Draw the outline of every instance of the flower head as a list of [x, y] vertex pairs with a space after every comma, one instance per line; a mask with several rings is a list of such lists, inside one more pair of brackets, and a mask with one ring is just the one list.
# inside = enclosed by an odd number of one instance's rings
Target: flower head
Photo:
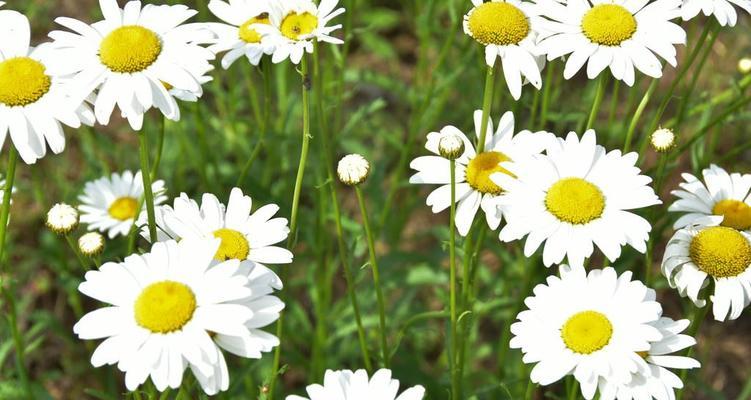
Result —
[[4, 10], [0, 12], [0, 35], [3, 39], [0, 43], [0, 145], [9, 136], [24, 162], [32, 164], [46, 155], [47, 145], [56, 154], [64, 151], [65, 141], [62, 124], [78, 129], [84, 123], [91, 126], [94, 122], [94, 116], [90, 109], [83, 104], [83, 98], [78, 99], [72, 98], [64, 69], [65, 64], [64, 55], [52, 48], [47, 44], [36, 47], [30, 46], [30, 27], [27, 17], [15, 11]]
[[99, 0], [104, 20], [91, 25], [69, 18], [57, 18], [56, 22], [74, 32], [54, 31], [48, 35], [54, 40], [52, 46], [60, 51], [60, 57], [66, 60], [65, 71], [72, 76], [69, 81], [78, 98], [84, 99], [96, 93], [94, 104], [97, 121], [107, 125], [116, 105], [134, 130], [141, 130], [144, 114], [153, 107], [158, 108], [166, 118], [177, 121], [181, 117], [175, 98], [196, 98], [202, 95], [202, 84], [212, 79], [206, 75], [213, 68], [209, 62], [214, 58], [213, 52], [198, 45], [213, 40], [215, 35], [200, 24], [185, 24], [196, 12], [183, 5], [141, 5], [140, 1], [130, 0], [123, 8], [119, 7], [116, 0]]
[[208, 5], [209, 9], [217, 18], [221, 19], [225, 23], [211, 23], [206, 26], [217, 35], [209, 49], [217, 53], [227, 52], [221, 61], [222, 67], [226, 69], [244, 55], [252, 65], [258, 65], [263, 55], [273, 54], [275, 47], [274, 42], [271, 36], [262, 34], [256, 29], [257, 25], [270, 25], [271, 0], [246, 0], [226, 2], [222, 0], [211, 0]]
[[46, 221], [46, 226], [51, 230], [59, 234], [66, 234], [71, 232], [77, 228], [79, 223], [79, 215], [77, 210], [73, 207], [67, 204], [61, 203], [56, 204], [48, 211]]
[[439, 154], [443, 157], [449, 160], [455, 160], [461, 156], [464, 152], [465, 148], [465, 143], [459, 135], [453, 134], [449, 134], [442, 137], [439, 141], [438, 146]]
[[338, 371], [326, 370], [323, 385], [316, 384], [308, 386], [307, 390], [309, 398], [294, 395], [287, 396], [286, 400], [329, 400], [333, 399], [344, 400], [420, 400], [424, 398], [425, 389], [421, 386], [413, 386], [397, 396], [400, 381], [392, 379], [390, 369], [380, 369], [370, 378], [365, 370], [350, 371], [346, 370]]
[[337, 168], [337, 173], [340, 181], [345, 184], [351, 186], [358, 185], [366, 180], [370, 172], [370, 164], [365, 158], [358, 154], [351, 154], [342, 158], [339, 162]]
[[485, 47], [485, 58], [488, 66], [494, 66], [496, 59], [500, 57], [506, 81], [513, 97], [518, 100], [521, 95], [522, 79], [526, 79], [539, 90], [542, 83], [540, 72], [544, 64], [544, 57], [537, 45], [538, 32], [542, 21], [538, 14], [538, 8], [533, 3], [517, 0], [492, 0], [488, 3], [481, 0], [472, 0], [474, 7], [465, 15], [463, 24], [464, 32]]
[[[434, 213], [440, 212], [451, 206], [450, 185], [451, 179], [449, 161], [440, 155], [439, 147], [442, 139], [448, 136], [460, 137], [464, 144], [464, 151], [456, 160], [456, 171], [455, 175], [457, 207], [456, 224], [458, 231], [462, 236], [467, 234], [478, 210], [482, 208], [485, 214], [488, 225], [491, 229], [497, 229], [504, 214], [497, 206], [496, 198], [505, 192], [505, 188], [493, 182], [492, 175], [509, 173], [507, 168], [511, 162], [515, 163], [541, 152], [554, 137], [551, 133], [542, 131], [533, 133], [527, 130], [515, 133], [513, 113], [507, 111], [500, 119], [497, 129], [494, 129], [492, 121], [488, 120], [486, 141], [483, 152], [478, 153], [469, 138], [457, 128], [452, 126], [445, 127], [439, 132], [428, 133], [426, 148], [436, 155], [416, 157], [409, 166], [417, 171], [410, 179], [410, 183], [419, 184], [437, 184], [442, 185], [428, 196], [427, 205], [431, 206]], [[482, 118], [482, 110], [477, 110], [474, 114], [475, 129], [477, 138], [481, 136]]]
[[734, 5], [741, 8], [746, 12], [751, 14], [751, 2], [747, 0], [682, 0], [681, 4], [680, 13], [684, 21], [692, 19], [701, 13], [708, 17], [713, 16], [721, 26], [735, 26], [738, 18]]

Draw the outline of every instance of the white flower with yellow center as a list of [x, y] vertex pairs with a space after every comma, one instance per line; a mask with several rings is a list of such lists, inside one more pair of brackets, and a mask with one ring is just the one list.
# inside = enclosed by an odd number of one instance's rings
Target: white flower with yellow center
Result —
[[654, 301], [655, 293], [640, 282], [631, 280], [631, 271], [618, 276], [613, 268], [591, 270], [588, 274], [583, 267], [560, 266], [560, 276], [548, 276], [546, 284], [537, 285], [534, 290], [535, 295], [527, 298], [524, 303], [530, 308], [521, 312], [511, 327], [513, 336], [509, 346], [524, 352], [524, 363], [536, 363], [531, 372], [531, 381], [543, 385], [549, 385], [568, 375], [573, 375], [580, 384], [585, 399], [592, 399], [601, 377], [612, 383], [627, 384], [632, 380], [632, 374], [647, 368], [646, 361], [636, 353], [649, 351], [652, 343], [662, 339], [662, 333], [652, 325], [659, 318], [662, 311], [660, 304]]
[[331, 36], [332, 32], [341, 29], [341, 24], [326, 26], [330, 21], [345, 12], [344, 8], [335, 9], [339, 0], [322, 0], [317, 7], [311, 0], [286, 0], [271, 3], [270, 25], [256, 25], [255, 29], [265, 36], [269, 34], [271, 42], [276, 46], [271, 60], [276, 64], [289, 58], [292, 63], [299, 64], [305, 52], [312, 53], [314, 49], [313, 41], [324, 42], [335, 44], [343, 44], [342, 40]]
[[700, 363], [693, 358], [674, 355], [673, 354], [696, 344], [696, 339], [687, 335], [681, 334], [690, 324], [689, 320], [683, 320], [675, 321], [666, 317], [662, 317], [652, 324], [664, 337], [659, 341], [650, 343], [650, 350], [637, 353], [644, 358], [647, 364], [647, 369], [636, 373], [628, 384], [616, 384], [605, 379], [600, 379], [599, 387], [601, 400], [649, 400], [653, 399], [664, 400], [675, 399], [675, 389], [683, 389], [683, 383], [678, 375], [667, 369], [685, 369], [700, 368]]
[[53, 46], [61, 50], [60, 70], [73, 75], [70, 82], [79, 98], [86, 98], [96, 91], [95, 112], [97, 120], [102, 124], [108, 124], [115, 107], [119, 107], [123, 117], [127, 118], [132, 128], [139, 131], [142, 127], [144, 113], [156, 106], [166, 118], [177, 121], [180, 117], [179, 109], [174, 97], [176, 93], [190, 93], [200, 97], [203, 83], [211, 79], [205, 75], [213, 68], [210, 63], [214, 56], [213, 52], [198, 45], [210, 41], [215, 36], [201, 24], [183, 24], [197, 12], [183, 5], [146, 5], [142, 7], [140, 1], [128, 1], [122, 10], [115, 0], [99, 0], [104, 19], [91, 25], [69, 18], [57, 18], [56, 22], [72, 31], [53, 31], [48, 35], [54, 40]]
[[531, 256], [544, 241], [543, 261], [546, 266], [561, 263], [566, 255], [570, 264], [580, 266], [594, 251], [594, 243], [611, 262], [620, 257], [622, 246], [627, 244], [644, 254], [651, 226], [647, 220], [630, 211], [661, 203], [650, 186], [651, 178], [641, 174], [636, 165], [638, 153], [621, 154], [619, 150], [607, 152], [605, 148], [597, 144], [595, 132], [589, 129], [580, 139], [573, 131], [565, 139], [559, 138], [552, 142], [546, 153], [508, 167], [516, 179], [509, 175], [495, 174], [492, 179], [507, 190], [507, 194], [497, 200], [508, 220], [500, 234], [500, 240], [508, 242], [527, 237], [524, 250], [526, 257]]
[[738, 17], [733, 5], [738, 6], [751, 15], [751, 0], [683, 0], [680, 12], [684, 22], [697, 16], [700, 12], [708, 17], [713, 15], [721, 26], [735, 26]]
[[699, 293], [708, 283], [708, 277], [714, 283], [713, 292], [709, 297], [713, 304], [713, 313], [716, 320], [723, 321], [727, 318], [733, 320], [738, 318], [751, 301], [751, 237], [748, 233], [720, 225], [721, 217], [709, 217], [701, 221], [702, 225], [691, 226], [678, 230], [667, 244], [662, 263], [662, 273], [667, 279], [671, 287], [676, 288], [681, 296], [688, 297], [699, 307], [703, 307], [706, 302]]
[[734, 173], [730, 174], [716, 165], [712, 165], [702, 171], [704, 182], [687, 172], [682, 175], [684, 182], [679, 185], [682, 190], [676, 190], [671, 193], [679, 198], [669, 207], [669, 211], [685, 213], [674, 224], [675, 229], [683, 228], [709, 216], [719, 216], [723, 217], [721, 225], [740, 230], [751, 230], [751, 175], [747, 174]]
[[61, 55], [48, 45], [34, 47], [30, 46], [30, 28], [28, 20], [25, 16], [15, 11], [3, 10], [0, 14], [0, 61], [0, 148], [4, 143], [8, 134], [24, 162], [32, 164], [46, 155], [47, 144], [55, 154], [62, 152], [65, 146], [65, 139], [61, 123], [74, 128], [81, 127], [81, 122], [93, 126], [94, 116], [90, 109], [83, 104], [83, 99], [75, 100], [71, 98], [63, 75], [60, 71]]
[[540, 71], [544, 63], [544, 55], [537, 46], [537, 37], [541, 20], [538, 14], [538, 7], [532, 3], [515, 0], [492, 0], [488, 3], [481, 0], [472, 0], [474, 7], [465, 15], [463, 24], [464, 32], [485, 47], [485, 57], [487, 65], [491, 67], [495, 64], [496, 58], [500, 58], [507, 85], [515, 100], [521, 97], [522, 78], [526, 78], [535, 88], [540, 89], [542, 84]]
[[[241, 189], [233, 187], [227, 206], [220, 202], [215, 195], [208, 193], [204, 194], [200, 205], [184, 193], [174, 200], [174, 206], [165, 205], [158, 208], [156, 213], [158, 241], [179, 240], [190, 238], [221, 238], [221, 245], [216, 255], [217, 262], [230, 259], [247, 260], [253, 263], [268, 264], [287, 264], [292, 262], [293, 256], [289, 250], [273, 245], [286, 240], [289, 233], [286, 218], [273, 218], [279, 209], [277, 205], [271, 204], [261, 207], [252, 213], [252, 198], [244, 195]], [[144, 229], [141, 234], [149, 241], [148, 231]]]
[[[432, 207], [433, 213], [438, 213], [450, 207], [451, 199], [451, 190], [450, 161], [440, 155], [439, 143], [443, 137], [454, 135], [464, 141], [464, 153], [456, 159], [456, 199], [458, 203], [455, 222], [459, 233], [464, 236], [468, 233], [479, 208], [484, 211], [488, 225], [492, 229], [497, 229], [504, 215], [496, 205], [495, 198], [504, 193], [505, 188], [490, 179], [491, 175], [498, 173], [509, 173], [506, 168], [508, 162], [516, 162], [535, 154], [539, 154], [554, 138], [552, 134], [544, 131], [533, 133], [527, 130], [514, 134], [514, 113], [506, 112], [500, 119], [497, 130], [493, 130], [493, 124], [489, 118], [484, 151], [477, 154], [475, 147], [467, 136], [454, 126], [446, 126], [439, 132], [432, 132], [427, 135], [426, 149], [437, 155], [416, 157], [409, 166], [417, 172], [409, 179], [412, 184], [435, 184], [442, 185], [427, 196], [427, 205]], [[478, 140], [481, 134], [482, 111], [478, 110], [474, 114], [475, 129]]]
[[229, 260], [216, 265], [214, 256], [221, 243], [218, 239], [172, 241], [154, 244], [150, 253], [130, 256], [120, 263], [106, 263], [99, 270], [86, 272], [86, 280], [78, 288], [85, 295], [110, 305], [87, 314], [72, 328], [78, 337], [85, 340], [105, 339], [92, 354], [91, 363], [96, 367], [115, 364], [125, 373], [125, 385], [130, 390], [134, 390], [150, 377], [158, 391], [180, 386], [185, 369], [189, 366], [207, 394], [215, 394], [220, 387], [215, 382], [223, 377], [216, 375], [215, 368], [224, 362], [212, 336], [222, 335], [240, 342], [249, 339], [246, 325], [257, 312], [250, 298], [254, 295], [247, 277], [239, 273], [240, 261]]
[[255, 29], [256, 24], [270, 25], [270, 17], [271, 5], [269, 0], [238, 0], [227, 2], [220, 0], [211, 0], [208, 6], [211, 12], [225, 23], [210, 23], [206, 26], [218, 36], [209, 48], [216, 53], [227, 52], [221, 61], [222, 67], [227, 70], [239, 57], [245, 56], [252, 65], [258, 65], [263, 55], [273, 54], [275, 47], [269, 36], [264, 36]]
[[327, 370], [324, 377], [324, 385], [314, 384], [307, 387], [308, 398], [295, 395], [286, 396], [286, 400], [405, 400], [422, 400], [426, 390], [420, 385], [409, 388], [397, 396], [400, 384], [398, 380], [392, 378], [392, 372], [387, 369], [380, 369], [373, 374], [372, 378], [368, 377], [367, 371], [363, 370], [352, 371], [348, 370], [335, 371]]
[[632, 1], [628, 0], [573, 0], [561, 3], [554, 0], [539, 0], [538, 4], [548, 21], [544, 22], [541, 29], [545, 32], [545, 38], [538, 44], [550, 61], [569, 54], [563, 75], [567, 79], [573, 77], [588, 60], [587, 75], [591, 80], [609, 67], [613, 76], [631, 86], [635, 82], [634, 67], [652, 78], [661, 78], [663, 67], [657, 55], [673, 66], [677, 65], [675, 45], [686, 43], [686, 32], [678, 25], [670, 21], [680, 15], [679, 9], [681, 0]]
[[[141, 199], [143, 195], [143, 184], [140, 170], [135, 174], [127, 170], [122, 173], [112, 173], [110, 177], [103, 177], [85, 184], [83, 194], [78, 198], [83, 203], [77, 207], [81, 213], [80, 221], [88, 225], [88, 230], [97, 230], [101, 232], [107, 232], [110, 239], [119, 235], [126, 236], [143, 210]], [[158, 180], [152, 183], [152, 189], [155, 197], [153, 202], [157, 205], [166, 201], [164, 181]]]

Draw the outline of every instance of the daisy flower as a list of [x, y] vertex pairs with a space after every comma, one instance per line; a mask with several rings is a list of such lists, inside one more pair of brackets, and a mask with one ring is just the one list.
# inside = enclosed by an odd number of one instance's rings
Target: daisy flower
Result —
[[238, 59], [244, 55], [252, 65], [258, 65], [263, 55], [273, 54], [275, 48], [270, 37], [261, 35], [255, 28], [256, 24], [270, 24], [270, 18], [271, 4], [269, 0], [243, 0], [227, 2], [220, 0], [211, 0], [208, 6], [211, 13], [226, 23], [211, 23], [206, 25], [218, 36], [209, 49], [216, 53], [227, 52], [221, 61], [222, 68], [227, 69]]
[[215, 266], [214, 255], [221, 244], [219, 240], [186, 240], [179, 242], [172, 241], [154, 244], [150, 253], [130, 256], [120, 263], [106, 263], [98, 270], [87, 272], [79, 290], [86, 295], [109, 305], [87, 314], [76, 323], [73, 329], [81, 340], [105, 339], [92, 354], [91, 363], [96, 367], [115, 364], [125, 373], [125, 385], [130, 390], [134, 390], [150, 377], [159, 391], [180, 386], [184, 371], [188, 366], [207, 393], [215, 395], [217, 387], [216, 381], [226, 377], [215, 375], [215, 365], [224, 363], [212, 335], [229, 336], [236, 344], [250, 339], [246, 325], [258, 312], [249, 298], [254, 295], [248, 278], [238, 273], [240, 261], [229, 260]]
[[204, 75], [213, 68], [210, 63], [215, 54], [197, 44], [209, 42], [215, 36], [201, 24], [182, 24], [197, 13], [183, 5], [141, 5], [141, 1], [128, 1], [122, 10], [115, 0], [99, 0], [104, 19], [91, 25], [69, 18], [57, 18], [56, 22], [72, 31], [53, 31], [48, 35], [54, 40], [53, 45], [61, 51], [61, 70], [73, 75], [70, 83], [80, 98], [86, 98], [96, 91], [94, 104], [96, 119], [102, 124], [108, 124], [116, 105], [135, 131], [142, 128], [144, 113], [154, 107], [160, 110], [166, 118], [176, 121], [180, 118], [179, 108], [171, 91], [193, 93], [200, 97], [202, 93], [201, 84], [211, 79]]
[[724, 217], [721, 225], [740, 230], [751, 230], [751, 175], [735, 173], [730, 174], [716, 165], [712, 165], [702, 171], [704, 182], [700, 181], [697, 177], [687, 173], [682, 174], [684, 182], [679, 185], [682, 190], [676, 190], [671, 193], [679, 198], [669, 207], [669, 211], [685, 213], [674, 224], [675, 229], [683, 228], [694, 223], [698, 220], [712, 215]]
[[700, 221], [702, 225], [689, 226], [677, 231], [668, 243], [663, 259], [661, 268], [671, 287], [676, 288], [681, 296], [688, 297], [699, 307], [703, 307], [707, 301], [699, 298], [701, 289], [708, 285], [707, 277], [714, 283], [714, 293], [709, 297], [713, 304], [714, 318], [718, 321], [723, 321], [727, 318], [733, 320], [738, 318], [751, 301], [751, 237], [748, 233], [720, 225], [721, 217], [710, 217]]
[[354, 372], [347, 370], [338, 371], [326, 370], [323, 385], [316, 384], [306, 387], [309, 398], [293, 395], [287, 396], [286, 400], [329, 400], [333, 399], [342, 400], [422, 400], [426, 389], [419, 385], [410, 388], [397, 397], [400, 382], [392, 378], [392, 372], [387, 369], [380, 369], [370, 378], [365, 370], [358, 370]]
[[[233, 188], [226, 207], [215, 195], [208, 193], [203, 195], [200, 205], [183, 193], [175, 199], [173, 206], [165, 205], [158, 208], [156, 213], [158, 241], [173, 240], [181, 240], [187, 238], [221, 238], [221, 245], [216, 255], [218, 262], [230, 259], [248, 260], [253, 263], [270, 264], [287, 264], [292, 262], [293, 256], [289, 250], [273, 245], [285, 240], [289, 233], [287, 218], [274, 217], [280, 208], [274, 204], [265, 205], [251, 214], [252, 198], [244, 194], [240, 188]], [[149, 241], [148, 231], [144, 229], [141, 234]]]
[[538, 7], [532, 3], [515, 0], [492, 0], [486, 3], [481, 0], [471, 0], [474, 6], [464, 17], [463, 24], [464, 32], [485, 47], [485, 58], [488, 66], [493, 67], [497, 58], [501, 59], [502, 67], [507, 85], [515, 100], [521, 97], [522, 78], [526, 78], [530, 82], [539, 90], [542, 83], [540, 71], [544, 62], [544, 57], [537, 46], [537, 37], [541, 20], [538, 14]]
[[651, 325], [659, 330], [663, 337], [660, 341], [651, 342], [649, 351], [637, 353], [647, 362], [647, 369], [634, 374], [631, 381], [627, 384], [614, 384], [604, 379], [600, 379], [599, 387], [601, 400], [614, 400], [671, 399], [675, 399], [675, 389], [683, 389], [683, 383], [679, 377], [668, 369], [685, 369], [700, 368], [700, 363], [693, 358], [674, 355], [673, 354], [696, 344], [696, 340], [688, 335], [681, 334], [690, 324], [690, 320], [675, 321], [666, 317], [662, 317]]
[[737, 14], [733, 6], [734, 5], [739, 7], [751, 14], [751, 0], [683, 0], [681, 5], [680, 14], [684, 21], [690, 20], [695, 17], [701, 12], [708, 17], [713, 15], [721, 26], [735, 26], [737, 19]]
[[94, 122], [93, 113], [83, 104], [83, 100], [76, 101], [70, 97], [62, 75], [57, 67], [57, 63], [61, 62], [61, 55], [46, 45], [35, 47], [30, 46], [30, 27], [27, 17], [15, 11], [3, 10], [0, 14], [0, 52], [0, 148], [9, 134], [14, 146], [25, 163], [32, 164], [46, 155], [47, 144], [55, 154], [62, 152], [65, 146], [65, 139], [61, 123], [74, 128], [80, 127], [82, 122], [91, 126]]
[[[112, 173], [110, 177], [104, 177], [86, 183], [83, 194], [78, 197], [82, 204], [78, 208], [81, 213], [80, 221], [88, 225], [89, 230], [97, 230], [101, 232], [107, 232], [110, 239], [119, 235], [126, 236], [143, 209], [140, 204], [143, 193], [143, 184], [140, 170], [135, 175], [130, 171], [126, 170], [122, 174]], [[164, 183], [161, 179], [152, 183], [155, 204], [161, 204], [166, 200]]]
[[549, 385], [568, 375], [573, 375], [580, 384], [585, 399], [592, 399], [601, 377], [610, 382], [626, 384], [632, 380], [632, 374], [647, 368], [646, 361], [636, 353], [650, 351], [650, 343], [659, 341], [663, 336], [653, 324], [659, 318], [662, 311], [660, 304], [654, 301], [656, 293], [640, 282], [632, 280], [630, 270], [619, 276], [613, 268], [597, 269], [586, 272], [583, 267], [560, 266], [560, 278], [554, 275], [547, 277], [547, 283], [535, 286], [534, 295], [524, 300], [529, 309], [521, 312], [510, 329], [514, 336], [510, 343], [510, 348], [519, 349], [524, 353], [523, 362], [536, 364], [531, 372], [531, 381], [543, 385]]
[[275, 47], [272, 58], [273, 63], [279, 63], [288, 58], [296, 65], [300, 62], [305, 52], [312, 53], [314, 49], [313, 41], [325, 42], [333, 44], [343, 44], [342, 40], [329, 35], [333, 32], [342, 28], [341, 24], [326, 26], [330, 21], [345, 12], [344, 8], [335, 9], [339, 0], [322, 0], [317, 7], [311, 0], [286, 0], [271, 3], [272, 7], [269, 16], [270, 25], [256, 24], [254, 28], [264, 36], [269, 35], [271, 40]]
[[[488, 120], [487, 137], [483, 152], [478, 154], [469, 138], [455, 126], [446, 126], [439, 132], [428, 133], [426, 148], [436, 155], [418, 157], [411, 162], [410, 167], [417, 171], [410, 179], [410, 183], [419, 184], [437, 184], [442, 185], [428, 196], [427, 203], [435, 214], [451, 206], [449, 160], [440, 156], [439, 144], [442, 138], [452, 134], [464, 141], [464, 152], [456, 161], [456, 197], [458, 204], [456, 218], [456, 225], [460, 234], [464, 236], [468, 233], [478, 209], [482, 208], [485, 213], [488, 226], [492, 229], [497, 229], [504, 215], [493, 200], [503, 193], [505, 188], [491, 180], [490, 176], [496, 173], [509, 173], [505, 166], [508, 161], [515, 162], [541, 152], [554, 137], [551, 133], [542, 131], [534, 133], [527, 130], [514, 134], [514, 113], [506, 112], [500, 119], [497, 130], [494, 130], [492, 120]], [[477, 109], [474, 114], [475, 130], [478, 140], [481, 134], [482, 111]]]
[[597, 246], [612, 263], [620, 256], [622, 246], [627, 244], [644, 254], [651, 226], [648, 221], [629, 211], [661, 203], [650, 185], [651, 178], [641, 174], [636, 165], [638, 154], [633, 152], [623, 156], [619, 150], [607, 152], [605, 148], [597, 144], [594, 130], [589, 130], [580, 138], [572, 131], [565, 140], [560, 138], [552, 142], [546, 153], [508, 166], [511, 175], [495, 174], [492, 179], [506, 189], [508, 193], [497, 200], [507, 218], [507, 223], [500, 233], [500, 240], [508, 242], [527, 236], [524, 251], [529, 258], [544, 241], [543, 261], [546, 266], [559, 263], [567, 256], [570, 264], [580, 266], [594, 251], [593, 244]]
[[677, 65], [675, 45], [686, 43], [686, 32], [671, 20], [679, 16], [681, 0], [632, 1], [626, 0], [573, 0], [561, 3], [554, 0], [541, 0], [538, 4], [548, 21], [543, 22], [542, 28], [546, 36], [538, 45], [547, 55], [549, 61], [569, 54], [563, 75], [567, 79], [573, 77], [587, 61], [587, 75], [591, 80], [608, 67], [615, 78], [623, 81], [630, 86], [634, 83], [634, 67], [650, 77], [661, 78], [663, 67], [657, 55], [673, 66]]

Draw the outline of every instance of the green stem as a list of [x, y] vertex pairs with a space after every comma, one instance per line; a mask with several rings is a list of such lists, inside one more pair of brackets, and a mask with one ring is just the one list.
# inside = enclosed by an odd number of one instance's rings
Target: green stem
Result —
[[643, 136], [639, 151], [642, 155], [647, 144], [649, 135], [656, 130], [664, 113], [672, 98], [676, 88], [683, 79], [701, 51], [704, 44], [713, 25], [712, 23], [706, 23], [699, 39], [697, 43], [679, 71], [675, 79], [673, 79], [660, 104], [655, 114], [651, 123]]
[[[310, 86], [310, 82], [308, 74], [308, 67], [307, 56], [304, 55], [301, 62], [302, 88], [303, 116], [302, 146], [301, 153], [294, 190], [290, 222], [290, 231], [287, 243], [287, 246], [290, 250], [294, 246], [297, 235], [297, 223], [299, 204], [310, 141], [310, 103], [309, 98]], [[276, 347], [272, 366], [271, 377], [269, 383], [268, 398], [273, 400], [281, 359], [281, 345], [284, 331], [283, 327], [284, 313], [281, 313], [277, 321], [276, 334], [281, 344]], [[288, 268], [285, 268], [281, 271], [285, 279], [288, 275]]]
[[547, 117], [553, 81], [553, 72], [555, 68], [556, 63], [550, 63], [547, 67], [545, 80], [543, 84], [543, 91], [541, 108], [540, 115], [540, 120], [538, 126], [543, 130], [547, 121]]
[[684, 120], [690, 99], [697, 84], [699, 78], [702, 72], [719, 34], [720, 26], [715, 19], [712, 19], [706, 23], [713, 25], [713, 29], [710, 33], [710, 38], [699, 60], [699, 63], [693, 72], [691, 81], [688, 87], [683, 94], [681, 100], [677, 117], [676, 128], [680, 128]]
[[76, 256], [78, 260], [80, 265], [84, 271], [88, 271], [90, 267], [89, 262], [87, 262], [85, 257], [82, 255], [80, 250], [77, 244], [74, 240], [69, 234], [64, 234], [65, 238], [69, 246]]
[[479, 141], [477, 145], [477, 154], [483, 153], [484, 149], [487, 131], [490, 112], [491, 111], [494, 93], [494, 85], [495, 81], [494, 76], [494, 68], [489, 66], [487, 67], [483, 101], [482, 116]]
[[579, 386], [577, 381], [572, 376], [569, 378], [570, 384], [568, 387], [568, 392], [567, 396], [568, 400], [576, 400], [579, 392]]
[[374, 284], [376, 291], [379, 315], [380, 333], [383, 361], [384, 367], [388, 369], [390, 365], [387, 341], [387, 337], [385, 313], [385, 303], [383, 295], [379, 269], [377, 262], [375, 245], [373, 232], [370, 224], [364, 197], [358, 184], [355, 189], [367, 238], [368, 247], [369, 251], [370, 263], [373, 275]]
[[148, 140], [145, 129], [138, 133], [140, 144], [139, 148], [140, 152], [141, 173], [142, 177], [145, 203], [147, 211], [148, 226], [151, 240], [151, 244], [157, 242], [157, 235], [155, 219], [154, 201], [154, 197], [152, 189], [151, 177], [149, 164], [148, 145]]
[[528, 382], [527, 387], [525, 393], [525, 400], [531, 400], [533, 399], [536, 387], [536, 384], [532, 382], [531, 378]]
[[158, 172], [159, 167], [162, 157], [165, 135], [166, 117], [162, 117], [158, 133], [158, 137], [157, 148], [155, 159], [151, 171], [151, 181], [155, 180]]
[[[633, 136], [640, 119], [645, 109], [658, 85], [659, 81], [657, 79], [653, 79], [647, 91], [638, 106], [630, 122], [626, 135], [623, 148], [623, 154], [628, 153], [630, 149], [633, 140]], [[647, 136], [653, 132], [647, 132]]]
[[611, 101], [608, 114], [608, 122], [607, 126], [612, 127], [616, 113], [619, 103], [619, 94], [622, 82], [619, 80], [614, 80], [611, 98]]
[[[27, 399], [32, 400], [34, 397], [26, 366], [25, 355], [25, 345], [23, 336], [20, 331], [18, 326], [16, 302], [13, 293], [13, 285], [10, 279], [6, 278], [0, 281], [0, 290], [8, 306], [8, 320], [12, 335], [15, 348], [17, 372], [21, 380]], [[6, 174], [6, 183], [3, 192], [2, 210], [0, 212], [0, 275], [4, 277], [8, 276], [4, 259], [6, 252], [7, 229], [10, 213], [11, 200], [16, 171], [16, 167], [18, 156], [16, 148], [10, 144], [9, 149], [8, 164]]]
[[456, 168], [456, 164], [455, 160], [450, 160], [450, 191], [451, 195], [450, 216], [449, 229], [450, 227], [449, 246], [450, 286], [450, 317], [451, 333], [450, 360], [452, 383], [452, 400], [459, 400], [459, 378], [457, 364], [457, 339], [458, 335], [456, 297], [456, 257], [455, 253], [456, 241], [456, 229], [455, 225], [456, 205], [456, 179], [455, 174]]
[[604, 95], [605, 89], [607, 85], [607, 73], [601, 73], [598, 83], [597, 90], [594, 97], [592, 106], [584, 131], [588, 130], [592, 128], [597, 118]]

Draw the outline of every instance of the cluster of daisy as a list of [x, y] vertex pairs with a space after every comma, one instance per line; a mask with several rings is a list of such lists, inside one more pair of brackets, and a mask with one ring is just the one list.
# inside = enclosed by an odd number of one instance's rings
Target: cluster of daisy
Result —
[[588, 78], [593, 79], [608, 67], [613, 77], [631, 86], [635, 80], [635, 68], [652, 78], [660, 78], [663, 73], [662, 59], [674, 67], [677, 63], [675, 46], [686, 42], [686, 32], [672, 20], [679, 18], [687, 21], [702, 12], [707, 16], [713, 15], [722, 26], [734, 26], [738, 18], [732, 3], [751, 13], [751, 2], [746, 0], [676, 0], [637, 1], [618, 0], [490, 0], [472, 0], [474, 7], [464, 16], [464, 31], [484, 47], [487, 65], [492, 68], [499, 57], [506, 82], [513, 97], [519, 100], [523, 83], [528, 82], [538, 89], [542, 86], [541, 72], [546, 62], [567, 56], [563, 74], [566, 79], [573, 77], [585, 64]]

